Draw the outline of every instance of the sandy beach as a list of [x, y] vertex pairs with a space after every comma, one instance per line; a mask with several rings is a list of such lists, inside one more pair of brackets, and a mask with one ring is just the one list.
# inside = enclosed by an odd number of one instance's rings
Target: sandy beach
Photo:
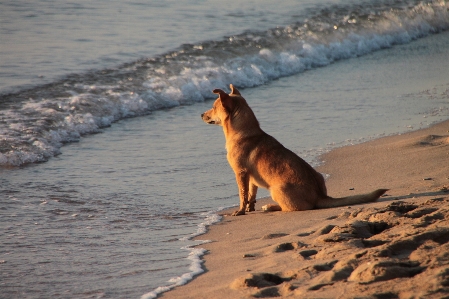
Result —
[[386, 137], [365, 143], [336, 149], [322, 156], [323, 164], [317, 170], [328, 175], [327, 186], [329, 195], [336, 197], [368, 192], [378, 188], [390, 188], [388, 192], [376, 203], [328, 209], [294, 212], [262, 212], [260, 208], [271, 200], [258, 200], [255, 212], [239, 217], [228, 216], [231, 211], [223, 211], [223, 221], [210, 227], [207, 233], [197, 239], [212, 241], [200, 246], [208, 251], [204, 258], [205, 273], [185, 285], [163, 294], [161, 298], [264, 298], [275, 297], [298, 298], [441, 298], [449, 296], [449, 219], [449, 120], [428, 128], [400, 135]]

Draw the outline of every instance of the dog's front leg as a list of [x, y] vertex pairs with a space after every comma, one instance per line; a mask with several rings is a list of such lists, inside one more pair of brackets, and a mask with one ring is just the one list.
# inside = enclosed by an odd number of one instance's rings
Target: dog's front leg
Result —
[[236, 173], [236, 179], [239, 190], [240, 204], [239, 210], [235, 211], [232, 215], [232, 216], [245, 215], [245, 210], [248, 204], [249, 184], [249, 176], [246, 170], [241, 170], [237, 172]]
[[246, 208], [246, 212], [250, 212], [255, 211], [256, 196], [258, 188], [257, 185], [254, 184], [250, 182], [249, 185], [249, 197], [248, 204]]

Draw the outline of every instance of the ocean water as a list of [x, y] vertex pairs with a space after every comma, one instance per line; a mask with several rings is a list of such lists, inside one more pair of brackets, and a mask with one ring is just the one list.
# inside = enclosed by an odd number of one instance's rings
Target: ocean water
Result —
[[[67, 3], [40, 1], [24, 4], [17, 0], [0, 3], [0, 298], [151, 298], [178, 285], [184, 284], [203, 271], [201, 257], [204, 253], [191, 238], [204, 232], [208, 225], [220, 220], [216, 213], [220, 209], [238, 204], [238, 194], [232, 171], [227, 164], [221, 128], [204, 124], [199, 116], [212, 105], [214, 87], [228, 90], [229, 82], [238, 87], [255, 112], [263, 129], [311, 163], [316, 164], [318, 155], [335, 147], [420, 128], [449, 117], [449, 6], [445, 1], [248, 1], [189, 1], [122, 1]], [[259, 197], [268, 195], [267, 191], [260, 191]]]

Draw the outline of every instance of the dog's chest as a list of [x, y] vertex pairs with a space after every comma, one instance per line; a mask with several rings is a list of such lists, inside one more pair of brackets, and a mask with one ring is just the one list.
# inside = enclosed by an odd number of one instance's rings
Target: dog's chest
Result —
[[251, 168], [251, 164], [254, 164], [253, 158], [254, 156], [255, 147], [253, 143], [240, 140], [235, 142], [228, 142], [226, 145], [227, 155], [227, 159], [229, 163], [234, 170], [234, 171]]

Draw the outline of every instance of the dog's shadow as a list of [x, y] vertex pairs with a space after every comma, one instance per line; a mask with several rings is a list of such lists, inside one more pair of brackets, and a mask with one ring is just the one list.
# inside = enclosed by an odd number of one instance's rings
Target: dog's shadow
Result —
[[379, 202], [383, 202], [401, 200], [415, 198], [415, 199], [423, 197], [429, 197], [448, 196], [449, 194], [449, 190], [442, 190], [438, 191], [429, 192], [415, 193], [411, 193], [407, 195], [399, 196], [391, 196], [387, 194], [382, 197], [377, 201]]

